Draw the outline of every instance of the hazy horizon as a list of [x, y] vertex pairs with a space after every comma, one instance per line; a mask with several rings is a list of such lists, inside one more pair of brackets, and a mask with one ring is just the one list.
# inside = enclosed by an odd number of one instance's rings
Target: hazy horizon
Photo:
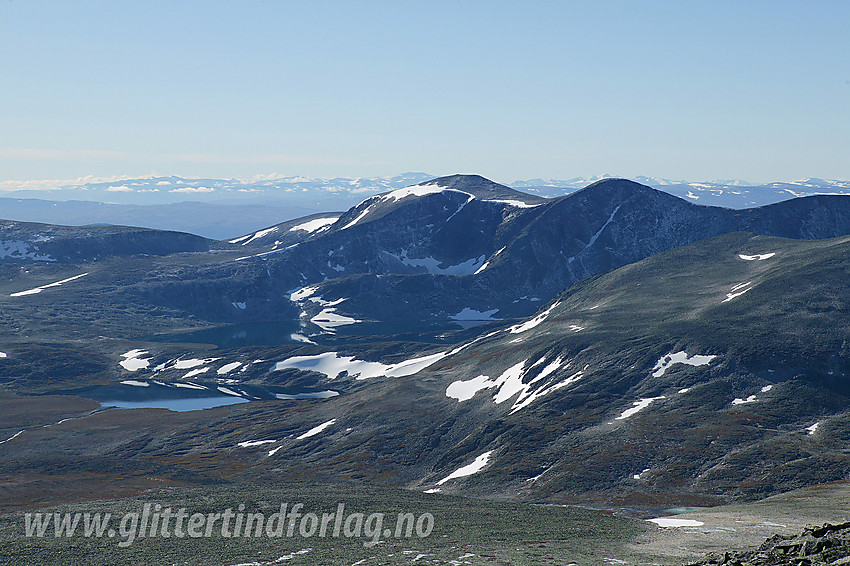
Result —
[[606, 173], [631, 178], [641, 175], [693, 180], [740, 178], [755, 183], [812, 177], [850, 179], [850, 112], [850, 40], [844, 32], [850, 4], [832, 1], [809, 5], [767, 2], [697, 4], [666, 1], [581, 3], [541, 1], [526, 4], [435, 1], [416, 5], [382, 2], [181, 2], [114, 3], [101, 0], [73, 3], [34, 0], [4, 2], [0, 7], [0, 60], [11, 87], [4, 91], [0, 145], [0, 181], [160, 174], [199, 178], [245, 178], [276, 173], [320, 177], [377, 177], [412, 171], [476, 173], [503, 183], [538, 177], [561, 179]]

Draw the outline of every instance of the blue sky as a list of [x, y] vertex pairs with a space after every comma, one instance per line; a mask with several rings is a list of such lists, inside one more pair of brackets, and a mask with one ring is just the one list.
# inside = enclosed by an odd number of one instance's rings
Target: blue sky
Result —
[[605, 173], [700, 180], [738, 178], [759, 182], [807, 177], [850, 178], [850, 2], [528, 1], [208, 1], [167, 2], [3, 0], [0, 9], [0, 180], [156, 174], [230, 178], [273, 173], [314, 176], [374, 176], [421, 170], [435, 174], [476, 173], [504, 182], [535, 177], [564, 178]]

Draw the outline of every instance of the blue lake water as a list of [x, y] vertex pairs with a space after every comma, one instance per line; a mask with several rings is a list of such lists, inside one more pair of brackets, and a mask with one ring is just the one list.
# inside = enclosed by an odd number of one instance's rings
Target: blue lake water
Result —
[[228, 396], [218, 396], [216, 397], [208, 397], [177, 399], [168, 399], [137, 401], [129, 401], [111, 400], [101, 401], [101, 407], [106, 408], [130, 409], [143, 408], [160, 408], [178, 412], [200, 410], [248, 402], [251, 400], [238, 397]]
[[[142, 381], [130, 380], [138, 385], [123, 383], [62, 392], [90, 399], [99, 402], [102, 408], [128, 409], [145, 408], [159, 408], [180, 412], [206, 409], [254, 401], [282, 401], [319, 400], [339, 395], [338, 391], [271, 386], [241, 385], [224, 385], [208, 382], [195, 382], [191, 384], [156, 381]], [[140, 387], [139, 383], [147, 383]]]

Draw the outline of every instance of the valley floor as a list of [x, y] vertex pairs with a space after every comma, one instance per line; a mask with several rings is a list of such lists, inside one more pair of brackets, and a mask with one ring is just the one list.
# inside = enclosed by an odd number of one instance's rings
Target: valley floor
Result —
[[[201, 488], [174, 488], [154, 491], [135, 497], [40, 509], [43, 514], [71, 512], [110, 513], [115, 517], [142, 512], [146, 504], [187, 509], [188, 514], [218, 512], [244, 504], [246, 512], [263, 512], [267, 518], [284, 504], [304, 503], [303, 513], [334, 513], [342, 503], [347, 524], [353, 514], [362, 513], [367, 517], [360, 537], [353, 522], [349, 525], [354, 536], [334, 536], [329, 526], [325, 536], [302, 536], [300, 522], [291, 536], [246, 538], [223, 537], [217, 529], [209, 538], [170, 537], [140, 538], [123, 545], [130, 537], [57, 537], [51, 524], [44, 537], [27, 537], [24, 512], [6, 513], [0, 523], [0, 563], [8, 565], [27, 564], [148, 564], [259, 565], [280, 563], [309, 565], [412, 564], [530, 565], [535, 564], [611, 564], [632, 563], [639, 555], [627, 549], [625, 542], [654, 527], [649, 524], [599, 511], [481, 500], [346, 483], [300, 483], [240, 484]], [[433, 529], [424, 537], [418, 525], [409, 538], [404, 528], [400, 537], [386, 528], [395, 528], [398, 513], [412, 513], [418, 519], [428, 513], [433, 517]], [[385, 513], [383, 535], [366, 537], [372, 513]]]
[[[0, 564], [169, 564], [240, 566], [273, 564], [334, 565], [400, 564], [503, 565], [677, 565], [700, 559], [705, 553], [752, 550], [773, 534], [793, 535], [809, 524], [840, 523], [850, 519], [850, 481], [800, 489], [756, 502], [730, 505], [686, 513], [676, 518], [704, 523], [693, 527], [662, 528], [642, 519], [624, 517], [612, 511], [506, 502], [418, 492], [352, 482], [303, 482], [235, 483], [205, 487], [174, 487], [147, 490], [136, 496], [8, 512], [0, 514]], [[248, 538], [222, 535], [217, 526], [210, 537], [174, 537], [174, 520], [168, 537], [134, 537], [122, 519], [129, 514], [144, 515], [144, 509], [186, 509], [187, 515], [217, 513], [227, 510], [262, 513], [269, 518], [285, 502], [291, 512], [293, 504], [303, 503], [302, 515], [333, 513], [343, 504], [347, 531], [333, 535], [330, 522], [324, 535], [303, 536], [301, 518], [294, 518], [292, 536], [270, 537], [266, 533]], [[56, 536], [53, 513], [112, 514], [113, 536], [83, 536], [83, 519], [73, 537]], [[430, 513], [434, 528], [424, 537], [416, 526], [411, 535], [393, 533], [399, 513], [412, 513], [416, 519]], [[26, 513], [50, 518], [43, 537], [27, 536]], [[361, 512], [365, 522], [360, 532], [349, 518]], [[382, 527], [369, 517], [376, 513], [382, 513]]]

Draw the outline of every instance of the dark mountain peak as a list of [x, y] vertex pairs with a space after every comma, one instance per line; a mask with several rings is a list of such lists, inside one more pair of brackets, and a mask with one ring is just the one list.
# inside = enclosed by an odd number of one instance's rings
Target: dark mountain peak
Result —
[[653, 188], [631, 180], [623, 178], [605, 178], [590, 184], [579, 192], [587, 191], [596, 192], [620, 192], [637, 193], [641, 192], [652, 193], [658, 193], [659, 191]]
[[620, 202], [637, 197], [641, 197], [655, 201], [669, 201], [688, 202], [683, 199], [653, 188], [625, 178], [607, 178], [595, 182], [576, 192], [561, 198], [566, 199], [581, 198], [592, 202], [607, 201], [615, 201]]
[[509, 189], [509, 187], [500, 184], [479, 175], [471, 174], [456, 174], [452, 175], [435, 178], [421, 184], [430, 185], [437, 185], [442, 187], [460, 190], [495, 187], [501, 189]]

